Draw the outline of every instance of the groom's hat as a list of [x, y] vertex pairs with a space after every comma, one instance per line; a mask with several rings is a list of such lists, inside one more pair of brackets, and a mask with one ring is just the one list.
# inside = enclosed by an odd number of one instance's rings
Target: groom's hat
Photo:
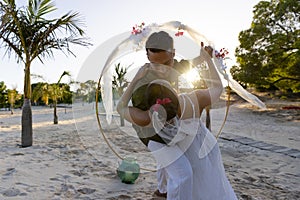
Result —
[[173, 39], [168, 33], [164, 31], [159, 31], [161, 32], [155, 32], [150, 35], [146, 42], [146, 46], [145, 44], [146, 49], [150, 48], [151, 49], [159, 49], [171, 52], [173, 52]]

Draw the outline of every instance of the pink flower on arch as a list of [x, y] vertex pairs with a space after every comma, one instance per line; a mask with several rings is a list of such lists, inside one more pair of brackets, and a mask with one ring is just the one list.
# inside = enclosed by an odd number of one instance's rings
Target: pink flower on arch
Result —
[[131, 34], [136, 35], [142, 33], [142, 32], [145, 28], [144, 29], [145, 23], [143, 22], [139, 25], [136, 24], [136, 25], [132, 27], [132, 30]]
[[176, 36], [178, 37], [183, 35], [185, 33], [182, 31], [178, 30], [177, 34], [176, 32], [175, 35]]
[[223, 48], [221, 48], [220, 51], [215, 51], [215, 55], [218, 59], [219, 58], [225, 59], [226, 55], [230, 54], [229, 53], [229, 51], [227, 49]]

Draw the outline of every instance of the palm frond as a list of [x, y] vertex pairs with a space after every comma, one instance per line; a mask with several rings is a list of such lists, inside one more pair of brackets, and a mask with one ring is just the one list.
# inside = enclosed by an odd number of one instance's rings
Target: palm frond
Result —
[[61, 80], [65, 75], [70, 76], [71, 76], [70, 73], [71, 72], [65, 71], [64, 71], [60, 77], [57, 83], [58, 84], [59, 84]]
[[29, 2], [27, 9], [21, 8], [16, 8], [14, 0], [5, 0], [6, 4], [1, 2], [0, 3], [1, 7], [0, 14], [1, 19], [0, 32], [0, 45], [2, 44], [5, 48], [7, 54], [15, 53], [17, 58], [22, 61], [26, 60], [30, 62], [37, 58], [43, 63], [44, 57], [53, 57], [54, 50], [62, 51], [65, 55], [70, 54], [75, 56], [70, 47], [70, 44], [85, 46], [92, 45], [88, 41], [88, 39], [84, 37], [84, 30], [81, 28], [83, 25], [78, 12], [72, 13], [70, 12], [57, 19], [43, 19], [44, 15], [48, 14], [56, 9], [51, 0], [28, 0]]
[[42, 20], [44, 15], [45, 15], [52, 12], [57, 9], [52, 1], [53, 0], [29, 0], [28, 8], [28, 12], [30, 15], [29, 19], [34, 20], [30, 22], [33, 23], [37, 20]]
[[15, 22], [15, 18], [17, 18], [18, 14], [18, 10], [15, 10], [15, 4], [14, 0], [6, 0], [4, 5], [1, 1], [0, 4], [0, 14], [1, 18], [0, 33], [0, 47], [4, 47], [5, 49], [5, 54], [3, 55], [8, 55], [9, 58], [11, 54], [13, 51], [16, 55], [17, 61], [19, 62], [20, 60], [24, 61], [22, 54], [23, 52], [21, 46], [21, 42], [17, 24]]
[[[70, 49], [69, 43], [77, 45], [85, 46], [89, 46], [92, 44], [88, 40], [88, 38], [82, 37], [77, 37], [78, 35], [82, 36], [84, 34], [84, 30], [80, 28], [80, 21], [78, 13], [68, 13], [60, 18], [51, 21], [54, 23], [49, 22], [44, 26], [40, 28], [41, 31], [37, 32], [35, 39], [37, 41], [36, 43], [33, 39], [33, 43], [38, 44], [34, 49], [35, 51], [32, 58], [39, 57], [39, 58], [46, 56], [53, 57], [52, 49], [61, 50], [65, 55], [70, 54], [75, 55]], [[70, 35], [65, 37], [59, 38], [58, 36], [59, 34], [64, 35]], [[38, 40], [40, 43], [39, 45]]]
[[[16, 7], [15, 0], [3, 0], [3, 2], [7, 5], [11, 7], [11, 9], [14, 9]], [[0, 3], [2, 4], [1, 1]]]

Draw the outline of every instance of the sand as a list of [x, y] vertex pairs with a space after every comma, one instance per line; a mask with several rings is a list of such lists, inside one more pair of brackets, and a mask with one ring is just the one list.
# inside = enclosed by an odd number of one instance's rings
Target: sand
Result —
[[[112, 147], [120, 156], [132, 156], [136, 157], [141, 167], [145, 168], [134, 184], [128, 184], [122, 183], [116, 173], [116, 169], [121, 161], [106, 144], [98, 125], [95, 113], [95, 105], [78, 103], [69, 108], [58, 108], [59, 124], [53, 125], [53, 108], [43, 107], [33, 107], [33, 139], [34, 143], [32, 147], [24, 148], [19, 147], [21, 136], [21, 111], [16, 109], [12, 116], [9, 111], [0, 111], [0, 173], [1, 177], [0, 190], [0, 199], [36, 199], [40, 200], [49, 199], [137, 199], [164, 199], [152, 196], [156, 186], [155, 172], [147, 171], [155, 168], [155, 162], [147, 150], [136, 137], [135, 133], [127, 122], [124, 127], [118, 126], [119, 120], [118, 116], [114, 115], [112, 124], [101, 123], [102, 131], [109, 140]], [[268, 100], [267, 105], [269, 109], [262, 111], [242, 101], [231, 105], [226, 123], [218, 140], [221, 150], [226, 172], [231, 183], [239, 199], [244, 200], [253, 199], [257, 200], [270, 199], [300, 199], [300, 111], [295, 106], [300, 106], [298, 102]], [[225, 108], [212, 109], [212, 124], [213, 134], [217, 133], [224, 119]], [[104, 115], [100, 114], [100, 120], [105, 121]], [[286, 109], [282, 109], [286, 105], [291, 106]]]

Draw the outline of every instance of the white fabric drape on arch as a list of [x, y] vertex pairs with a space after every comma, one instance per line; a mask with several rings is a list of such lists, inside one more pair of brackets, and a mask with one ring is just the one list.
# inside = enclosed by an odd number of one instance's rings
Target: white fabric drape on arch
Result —
[[[103, 104], [106, 112], [106, 119], [109, 124], [111, 123], [113, 110], [112, 80], [113, 72], [111, 67], [115, 59], [131, 48], [132, 52], [137, 51], [144, 50], [145, 44], [147, 39], [151, 33], [163, 30], [165, 31], [167, 30], [177, 32], [178, 30], [183, 31], [196, 43], [198, 44], [200, 49], [201, 42], [209, 45], [214, 46], [212, 42], [208, 40], [205, 36], [199, 33], [193, 29], [185, 25], [178, 21], [172, 21], [159, 25], [154, 23], [144, 27], [139, 34], [132, 34], [131, 35], [129, 31], [129, 37], [124, 40], [117, 46], [115, 48], [109, 56], [102, 70], [100, 77], [101, 91]], [[218, 69], [220, 76], [226, 84], [228, 82], [231, 89], [244, 99], [250, 103], [262, 109], [266, 108], [265, 104], [258, 98], [254, 95], [245, 90], [238, 82], [233, 79], [230, 73], [226, 72], [223, 64], [222, 59], [218, 58], [214, 56], [213, 60]], [[225, 88], [228, 85], [224, 85]]]

